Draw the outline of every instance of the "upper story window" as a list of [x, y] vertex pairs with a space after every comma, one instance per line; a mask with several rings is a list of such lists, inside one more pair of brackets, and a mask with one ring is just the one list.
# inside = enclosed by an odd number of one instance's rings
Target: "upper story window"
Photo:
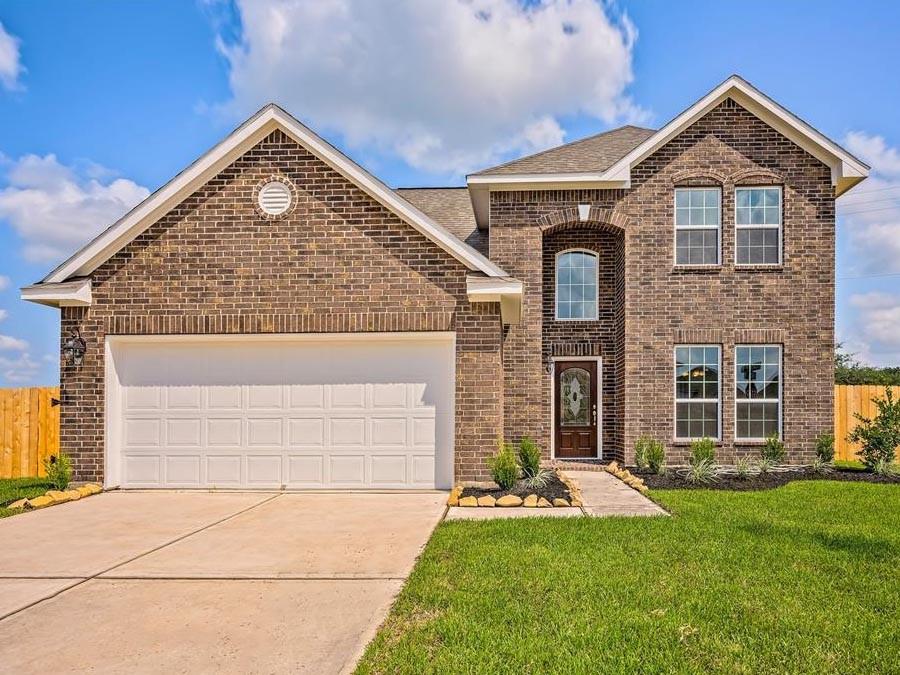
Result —
[[676, 188], [675, 193], [675, 228], [676, 232], [675, 245], [676, 254], [675, 265], [719, 265], [721, 217], [721, 191], [717, 188]]
[[736, 261], [736, 265], [776, 265], [781, 263], [782, 237], [782, 192], [780, 187], [735, 188]]
[[596, 253], [581, 250], [559, 252], [556, 262], [556, 318], [562, 320], [596, 320], [598, 316], [598, 261]]

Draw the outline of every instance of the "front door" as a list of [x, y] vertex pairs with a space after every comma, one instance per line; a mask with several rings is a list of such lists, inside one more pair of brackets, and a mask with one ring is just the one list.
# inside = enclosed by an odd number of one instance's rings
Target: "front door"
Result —
[[555, 416], [555, 457], [560, 458], [598, 458], [598, 363], [594, 361], [556, 361], [555, 366]]

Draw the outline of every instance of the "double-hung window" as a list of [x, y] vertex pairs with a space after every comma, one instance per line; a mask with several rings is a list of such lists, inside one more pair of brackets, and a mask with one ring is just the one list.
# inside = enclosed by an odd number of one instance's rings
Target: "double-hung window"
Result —
[[675, 188], [675, 265], [719, 265], [721, 209], [721, 191], [717, 188]]
[[719, 345], [683, 345], [675, 347], [675, 438], [687, 440], [706, 437], [719, 440], [721, 389], [720, 390], [721, 352]]
[[781, 372], [782, 368], [781, 347], [777, 345], [740, 345], [735, 347], [736, 417], [736, 440], [762, 440], [774, 433], [780, 435], [781, 405]]
[[782, 191], [780, 187], [735, 188], [736, 265], [776, 265], [781, 263], [782, 239]]

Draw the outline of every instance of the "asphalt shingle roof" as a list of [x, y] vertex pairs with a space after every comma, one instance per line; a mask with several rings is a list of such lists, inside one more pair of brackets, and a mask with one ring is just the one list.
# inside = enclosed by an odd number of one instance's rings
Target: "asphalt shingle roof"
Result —
[[456, 237], [484, 255], [488, 255], [488, 232], [478, 230], [468, 190], [466, 187], [452, 187], [450, 188], [405, 188], [395, 189], [397, 193]]

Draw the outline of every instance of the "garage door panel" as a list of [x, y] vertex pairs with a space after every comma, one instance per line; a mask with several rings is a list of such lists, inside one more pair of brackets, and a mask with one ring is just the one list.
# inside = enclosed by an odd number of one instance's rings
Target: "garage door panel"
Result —
[[198, 455], [168, 455], [164, 457], [165, 475], [165, 480], [168, 485], [198, 487], [201, 485], [200, 467], [201, 467], [201, 457]]
[[287, 442], [292, 446], [307, 446], [320, 447], [324, 445], [325, 441], [325, 420], [321, 417], [313, 418], [292, 418], [288, 420], [289, 437]]
[[233, 417], [231, 418], [213, 418], [207, 420], [207, 443], [210, 446], [229, 447], [242, 447], [242, 435], [243, 421], [241, 417]]
[[325, 481], [324, 469], [325, 469], [325, 459], [323, 455], [289, 455], [287, 467], [288, 473], [286, 482], [289, 486], [296, 487], [317, 487], [322, 485]]
[[[313, 342], [226, 341], [192, 345], [188, 339], [149, 344], [128, 342], [112, 350], [121, 390], [120, 404], [109, 406], [122, 416], [119, 428], [119, 483], [126, 487], [265, 487], [346, 488], [385, 487], [434, 487], [436, 480], [446, 485], [452, 475], [453, 390], [453, 351], [450, 340], [393, 340]], [[435, 453], [443, 458], [436, 475]]]
[[206, 459], [206, 483], [212, 486], [239, 486], [242, 482], [241, 468], [244, 458], [240, 455], [208, 455]]
[[272, 486], [279, 487], [282, 483], [282, 470], [283, 458], [281, 454], [261, 455], [249, 455], [246, 457], [247, 475], [247, 484], [253, 486], [268, 487]]
[[338, 486], [364, 486], [366, 482], [365, 469], [365, 455], [361, 454], [349, 455], [336, 455], [334, 454], [329, 457], [329, 476], [331, 484]]

